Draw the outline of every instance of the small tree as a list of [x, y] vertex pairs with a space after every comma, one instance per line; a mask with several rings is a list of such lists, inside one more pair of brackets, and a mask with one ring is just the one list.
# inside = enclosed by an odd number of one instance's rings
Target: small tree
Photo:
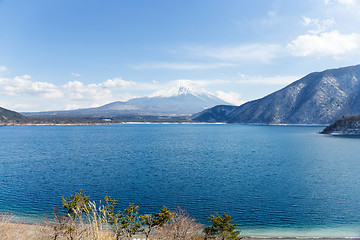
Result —
[[101, 209], [101, 210], [106, 217], [107, 218], [107, 222], [115, 233], [116, 239], [120, 239], [120, 238], [123, 233], [122, 229], [120, 225], [120, 224], [123, 220], [123, 218], [120, 210], [115, 213], [114, 210], [116, 205], [118, 201], [114, 199], [113, 199], [109, 196], [107, 196], [104, 198], [106, 205], [102, 206]]
[[215, 215], [211, 215], [208, 219], [212, 221], [212, 226], [206, 227], [204, 230], [205, 235], [205, 239], [219, 238], [223, 240], [239, 240], [242, 238], [240, 237], [239, 236], [240, 232], [239, 230], [235, 230], [237, 226], [237, 224], [232, 224], [233, 221], [230, 216], [225, 213], [221, 216], [216, 211]]
[[140, 220], [142, 225], [146, 227], [143, 230], [143, 231], [145, 235], [146, 240], [148, 240], [153, 229], [154, 229], [155, 225], [155, 220], [152, 214], [147, 214], [143, 215], [140, 215]]
[[90, 197], [83, 194], [82, 190], [79, 190], [79, 192], [77, 192], [73, 195], [71, 195], [67, 197], [62, 196], [62, 202], [63, 208], [68, 210], [67, 212], [67, 216], [71, 217], [74, 221], [79, 216], [83, 215], [85, 212], [89, 212], [91, 209], [90, 204], [89, 206]]
[[174, 213], [169, 210], [166, 206], [163, 206], [159, 213], [155, 214], [155, 225], [158, 226], [162, 226], [173, 218], [174, 214]]
[[139, 206], [134, 206], [134, 204], [133, 203], [129, 203], [129, 207], [124, 210], [125, 215], [122, 217], [121, 222], [121, 226], [128, 238], [129, 237], [133, 237], [131, 236], [139, 232], [141, 232], [144, 230], [141, 228], [141, 224], [139, 219], [138, 212]]
[[62, 196], [62, 202], [63, 208], [68, 210], [65, 217], [55, 214], [56, 218], [59, 223], [54, 226], [55, 235], [54, 238], [56, 239], [60, 234], [64, 234], [68, 236], [67, 238], [71, 240], [75, 239], [77, 236], [82, 234], [82, 230], [76, 227], [79, 221], [80, 217], [91, 211], [91, 207], [89, 203], [90, 197], [83, 194], [82, 190], [80, 190], [74, 194], [67, 197]]
[[164, 224], [168, 222], [173, 218], [174, 214], [165, 206], [163, 206], [159, 213], [155, 214], [155, 216], [150, 215], [152, 214], [148, 214], [142, 215], [140, 216], [141, 224], [147, 228], [143, 229], [143, 233], [145, 234], [146, 239], [149, 239], [151, 233], [154, 228], [163, 226]]

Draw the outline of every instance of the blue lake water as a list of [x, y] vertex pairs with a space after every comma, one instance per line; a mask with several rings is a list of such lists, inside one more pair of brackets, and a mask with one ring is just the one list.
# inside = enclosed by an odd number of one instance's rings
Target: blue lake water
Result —
[[10, 126], [0, 127], [0, 211], [12, 211], [20, 218], [31, 220], [39, 219], [44, 215], [61, 206], [61, 195], [67, 196], [81, 189], [94, 200], [99, 200], [108, 194], [119, 201], [119, 208], [124, 209], [130, 201], [139, 205], [141, 213], [157, 212], [164, 204], [170, 208], [181, 206], [200, 221], [207, 224], [207, 216], [215, 212], [226, 212], [231, 215], [242, 231], [242, 236], [313, 237], [360, 237], [360, 138], [337, 137], [315, 134], [324, 127], [276, 126], [260, 126], [229, 124], [218, 125], [198, 124], [126, 124], [124, 125], [90, 126]]

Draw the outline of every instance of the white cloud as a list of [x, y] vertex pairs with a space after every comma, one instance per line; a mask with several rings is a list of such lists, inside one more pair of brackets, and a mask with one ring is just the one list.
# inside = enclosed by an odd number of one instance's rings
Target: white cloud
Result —
[[216, 91], [217, 97], [229, 103], [236, 105], [240, 105], [244, 103], [246, 102], [242, 100], [241, 99], [241, 95], [237, 93], [231, 91], [229, 92], [220, 91]]
[[[0, 89], [3, 95], [14, 96], [19, 99], [26, 99], [37, 102], [42, 101], [41, 99], [57, 99], [58, 106], [66, 106], [66, 109], [73, 109], [77, 107], [92, 107], [101, 105], [118, 100], [127, 100], [133, 97], [130, 93], [120, 92], [121, 90], [136, 86], [136, 83], [132, 81], [127, 81], [120, 78], [109, 79], [103, 82], [97, 83], [85, 84], [79, 81], [70, 81], [60, 86], [47, 82], [33, 81], [29, 75], [25, 75], [21, 76], [17, 76], [13, 78], [0, 78]], [[25, 105], [21, 103], [17, 105], [12, 104], [17, 109], [26, 110], [24, 109], [30, 105]], [[116, 92], [116, 97], [112, 96]], [[51, 100], [45, 100], [48, 102]]]
[[306, 57], [307, 56], [315, 56], [319, 57], [324, 56], [333, 56], [335, 57], [347, 54], [355, 54], [359, 52], [360, 48], [360, 34], [353, 33], [349, 34], [342, 34], [335, 30], [334, 31], [321, 33], [322, 34], [307, 34], [298, 36], [297, 38], [287, 45], [287, 47], [293, 55], [298, 56]]
[[5, 66], [0, 66], [0, 72], [2, 72], [7, 71], [7, 67]]
[[[115, 101], [121, 100], [122, 101], [130, 99], [132, 95], [128, 93], [119, 91], [133, 87], [135, 87], [138, 85], [133, 81], [127, 81], [120, 78], [115, 78], [113, 79], [109, 79], [103, 82], [97, 83], [85, 84], [79, 81], [71, 81], [61, 86], [63, 92], [67, 99], [71, 101], [66, 107], [66, 109], [73, 109], [81, 107], [94, 107], [102, 105], [110, 102]], [[116, 93], [116, 96], [113, 94]]]
[[81, 77], [84, 75], [77, 73], [75, 73], [71, 72], [70, 75], [76, 77]]
[[107, 88], [114, 88], [118, 87], [123, 88], [128, 88], [134, 86], [136, 86], [136, 83], [133, 81], [127, 81], [120, 78], [115, 78], [113, 79], [109, 79], [104, 82], [100, 83], [99, 86]]
[[324, 4], [327, 5], [330, 3], [339, 3], [345, 5], [354, 5], [359, 4], [360, 1], [358, 0], [324, 0]]
[[69, 82], [62, 86], [67, 97], [68, 97], [73, 100], [82, 101], [89, 101], [98, 100], [111, 99], [112, 97], [111, 91], [109, 89], [103, 88], [97, 84], [90, 84], [86, 85], [79, 81], [72, 81], [74, 82]]
[[357, 4], [359, 2], [356, 0], [338, 0], [339, 3], [347, 5]]
[[35, 82], [31, 81], [31, 76], [27, 75], [17, 76], [12, 79], [8, 78], [0, 78], [0, 85], [2, 88], [4, 94], [13, 96], [15, 95], [19, 95], [23, 94], [39, 96], [46, 98], [58, 98], [63, 96], [63, 95], [59, 88], [52, 83], [44, 82]]
[[236, 66], [234, 65], [236, 64], [228, 63], [150, 63], [146, 64], [142, 64], [133, 67], [136, 69], [164, 69], [183, 70], [192, 70], [207, 69], [211, 69]]
[[245, 60], [269, 62], [269, 61], [277, 56], [282, 51], [282, 47], [277, 44], [260, 44], [257, 43], [253, 44], [242, 45], [233, 47], [209, 48], [200, 47], [196, 48], [189, 48], [189, 50], [195, 54], [202, 56], [210, 57], [223, 60], [232, 61], [241, 61]]
[[302, 18], [303, 22], [303, 25], [311, 28], [308, 32], [312, 34], [318, 34], [322, 32], [327, 31], [332, 28], [335, 24], [335, 23], [334, 19], [328, 19], [322, 20], [318, 19], [314, 19], [306, 17], [304, 17]]

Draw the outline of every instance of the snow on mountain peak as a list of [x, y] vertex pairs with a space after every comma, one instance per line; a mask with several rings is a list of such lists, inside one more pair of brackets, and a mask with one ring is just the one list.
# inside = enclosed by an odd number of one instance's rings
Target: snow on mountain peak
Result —
[[162, 89], [148, 96], [151, 97], [171, 97], [183, 95], [193, 95], [198, 97], [206, 95], [208, 97], [214, 97], [214, 95], [199, 87], [197, 85], [194, 81], [188, 80], [176, 80], [178, 81], [171, 82], [168, 87], [169, 88]]

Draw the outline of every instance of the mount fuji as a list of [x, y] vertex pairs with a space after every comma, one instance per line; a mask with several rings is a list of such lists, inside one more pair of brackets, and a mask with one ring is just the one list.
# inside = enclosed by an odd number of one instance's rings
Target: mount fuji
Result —
[[75, 117], [104, 118], [109, 118], [129, 120], [142, 120], [146, 119], [151, 120], [157, 120], [161, 117], [181, 117], [184, 119], [194, 114], [217, 105], [229, 104], [207, 91], [195, 85], [189, 80], [178, 80], [167, 88], [155, 92], [146, 97], [134, 98], [124, 102], [118, 101], [94, 108], [81, 109], [65, 111], [35, 112], [31, 113], [22, 113], [29, 117], [60, 117], [71, 118]]

